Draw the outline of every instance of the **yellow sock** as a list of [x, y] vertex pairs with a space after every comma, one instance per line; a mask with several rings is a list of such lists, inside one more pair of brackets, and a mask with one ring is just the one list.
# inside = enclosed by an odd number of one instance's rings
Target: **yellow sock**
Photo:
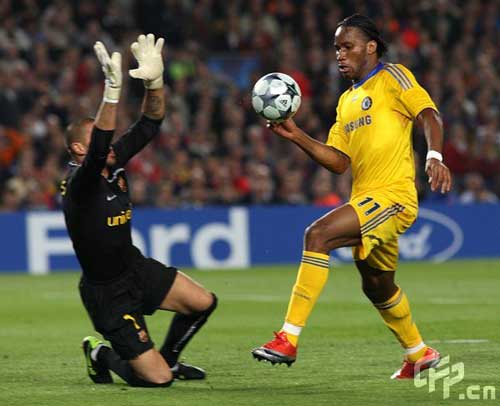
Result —
[[384, 322], [395, 335], [405, 350], [407, 359], [411, 362], [414, 362], [424, 355], [427, 347], [423, 342], [420, 334], [412, 318], [408, 299], [402, 290], [399, 287], [397, 291], [390, 299], [382, 303], [374, 304], [383, 318]]
[[282, 331], [285, 331], [289, 340], [293, 345], [297, 345], [299, 335], [307, 320], [328, 278], [329, 266], [329, 256], [325, 254], [307, 251], [304, 251], [298, 273], [296, 282], [293, 288], [291, 297], [289, 303], [285, 321]]

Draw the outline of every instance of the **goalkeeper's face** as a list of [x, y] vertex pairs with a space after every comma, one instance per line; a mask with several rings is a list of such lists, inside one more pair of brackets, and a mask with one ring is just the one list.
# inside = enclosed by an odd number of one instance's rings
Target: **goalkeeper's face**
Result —
[[[82, 144], [82, 146], [84, 150], [85, 151], [83, 156], [81, 157], [81, 161], [83, 161], [88, 151], [88, 150], [90, 143], [93, 125], [93, 123], [89, 123], [85, 125], [85, 131], [84, 138]], [[106, 159], [106, 166], [114, 166], [116, 163], [116, 155], [112, 147], [111, 145]]]
[[114, 166], [116, 163], [116, 155], [114, 151], [112, 146], [110, 146], [110, 148], [109, 152], [107, 156], [106, 163], [107, 166]]

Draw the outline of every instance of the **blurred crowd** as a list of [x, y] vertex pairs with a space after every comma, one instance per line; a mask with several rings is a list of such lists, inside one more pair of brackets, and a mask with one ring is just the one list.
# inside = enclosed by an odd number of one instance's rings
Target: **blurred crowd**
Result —
[[[329, 1], [325, 0], [0, 0], [0, 211], [59, 208], [58, 183], [64, 176], [69, 158], [64, 147], [64, 128], [74, 119], [94, 115], [102, 97], [103, 75], [91, 48], [96, 40], [104, 42], [110, 51], [119, 50], [123, 55], [124, 72], [133, 66], [129, 46], [139, 34], [152, 32], [166, 38], [165, 75], [168, 109], [159, 137], [128, 164], [131, 195], [136, 206], [178, 207], [241, 204], [310, 204], [335, 207], [350, 198], [350, 173], [338, 177], [322, 169], [295, 146], [273, 135], [252, 110], [249, 96], [252, 85], [262, 74], [278, 70], [294, 76], [303, 90], [303, 101], [295, 120], [308, 134], [324, 142], [334, 118], [338, 97], [350, 84], [339, 77], [332, 42], [337, 22], [356, 11], [373, 17], [390, 46], [384, 60], [403, 64], [411, 69], [439, 106], [445, 126], [444, 160], [455, 176], [454, 190], [448, 197], [430, 193], [423, 169], [426, 147], [422, 130], [415, 128], [414, 141], [418, 171], [417, 184], [421, 200], [453, 203], [496, 202], [500, 196], [500, 63], [500, 2], [493, 0], [428, 0], [424, 1], [374, 0]], [[120, 106], [117, 134], [122, 133], [139, 117], [143, 84], [126, 76]], [[213, 68], [214, 57], [242, 66], [249, 61], [257, 61], [246, 81], [235, 81], [235, 75]]]

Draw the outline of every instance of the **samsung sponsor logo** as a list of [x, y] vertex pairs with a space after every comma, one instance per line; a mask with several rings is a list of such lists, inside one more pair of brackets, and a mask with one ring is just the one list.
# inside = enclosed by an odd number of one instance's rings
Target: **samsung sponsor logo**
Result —
[[370, 115], [366, 115], [366, 116], [361, 117], [348, 123], [344, 126], [344, 130], [346, 134], [349, 134], [350, 132], [359, 128], [366, 125], [370, 125], [372, 123], [372, 119]]

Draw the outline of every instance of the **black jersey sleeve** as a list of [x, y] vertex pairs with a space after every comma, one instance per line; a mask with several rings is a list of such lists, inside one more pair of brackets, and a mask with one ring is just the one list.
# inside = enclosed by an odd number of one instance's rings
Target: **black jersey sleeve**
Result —
[[93, 185], [97, 185], [102, 171], [106, 163], [106, 159], [109, 152], [109, 149], [114, 132], [114, 130], [102, 130], [94, 126], [92, 130], [91, 139], [87, 154], [82, 164], [75, 172], [71, 179], [70, 190], [73, 195], [78, 198], [87, 195], [87, 193]]
[[162, 120], [157, 120], [149, 118], [143, 115], [139, 120], [132, 125], [118, 141], [113, 144], [113, 149], [117, 157], [117, 166], [122, 167], [136, 154], [140, 151], [158, 134]]

